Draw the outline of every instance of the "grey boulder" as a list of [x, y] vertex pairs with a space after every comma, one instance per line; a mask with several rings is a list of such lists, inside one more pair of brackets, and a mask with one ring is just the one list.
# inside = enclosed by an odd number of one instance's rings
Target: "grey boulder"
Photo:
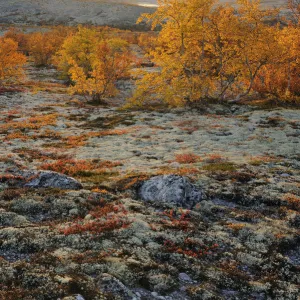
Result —
[[176, 175], [165, 175], [161, 176], [156, 176], [144, 182], [139, 189], [138, 193], [140, 198], [145, 201], [147, 201], [165, 204], [169, 204], [173, 206], [177, 206], [187, 208], [191, 208], [202, 200], [202, 193], [195, 185], [191, 183], [187, 177]]
[[25, 187], [36, 188], [55, 188], [64, 189], [75, 190], [82, 189], [82, 186], [80, 182], [79, 182], [75, 179], [71, 177], [66, 176], [66, 175], [51, 171], [39, 171], [27, 179], [27, 181], [25, 185], [24, 184]]

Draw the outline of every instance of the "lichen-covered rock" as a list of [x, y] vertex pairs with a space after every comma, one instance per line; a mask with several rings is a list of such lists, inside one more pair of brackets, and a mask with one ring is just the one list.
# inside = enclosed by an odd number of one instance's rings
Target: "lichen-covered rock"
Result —
[[32, 177], [25, 185], [25, 187], [38, 188], [57, 188], [64, 189], [77, 190], [82, 188], [82, 186], [80, 182], [79, 182], [75, 179], [71, 177], [66, 176], [66, 175], [51, 171], [39, 171], [39, 172], [32, 176]]
[[135, 294], [121, 282], [121, 281], [107, 273], [103, 273], [100, 277], [98, 283], [99, 288], [103, 291], [111, 293], [116, 296], [117, 295], [122, 297], [122, 299], [127, 300], [132, 299], [136, 299]]
[[62, 300], [85, 300], [85, 299], [82, 295], [78, 294], [77, 295], [69, 296], [63, 298]]
[[9, 212], [3, 211], [0, 210], [0, 226], [21, 226], [30, 225], [30, 222], [23, 216], [21, 216], [13, 212]]
[[186, 208], [192, 208], [196, 204], [202, 200], [202, 192], [193, 184], [185, 177], [177, 175], [166, 175], [162, 176], [156, 176], [144, 182], [141, 186], [139, 190], [139, 196], [142, 200], [146, 201], [150, 201], [169, 204]]

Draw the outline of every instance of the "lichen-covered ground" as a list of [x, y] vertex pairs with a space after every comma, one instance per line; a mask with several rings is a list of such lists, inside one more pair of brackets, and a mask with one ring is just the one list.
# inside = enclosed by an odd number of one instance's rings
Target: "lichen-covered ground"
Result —
[[[0, 95], [0, 299], [7, 299], [248, 299], [299, 299], [300, 289], [300, 160], [300, 115], [298, 109], [266, 108], [251, 106], [229, 106], [213, 105], [197, 110], [168, 110], [157, 112], [119, 110], [121, 98], [130, 92], [131, 82], [120, 82], [122, 93], [108, 107], [83, 103], [79, 98], [69, 96], [54, 70], [28, 68], [30, 81], [23, 92]], [[204, 193], [203, 200], [190, 211], [160, 204], [145, 204], [138, 198], [136, 190], [142, 181], [159, 174], [179, 174], [189, 177]], [[13, 185], [22, 170], [51, 170], [69, 175], [82, 182], [84, 190], [66, 191], [58, 189], [30, 189]]]

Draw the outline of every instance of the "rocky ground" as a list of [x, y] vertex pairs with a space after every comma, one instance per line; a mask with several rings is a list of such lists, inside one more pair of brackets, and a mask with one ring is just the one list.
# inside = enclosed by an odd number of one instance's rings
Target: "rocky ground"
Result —
[[210, 105], [197, 110], [126, 111], [121, 109], [122, 99], [131, 92], [132, 81], [120, 82], [121, 95], [106, 106], [86, 103], [80, 98], [67, 95], [66, 88], [58, 78], [55, 70], [28, 68], [29, 81], [21, 92], [0, 94], [0, 227], [0, 299], [258, 299], [300, 299], [300, 241], [299, 237], [300, 219], [300, 115], [297, 109]]

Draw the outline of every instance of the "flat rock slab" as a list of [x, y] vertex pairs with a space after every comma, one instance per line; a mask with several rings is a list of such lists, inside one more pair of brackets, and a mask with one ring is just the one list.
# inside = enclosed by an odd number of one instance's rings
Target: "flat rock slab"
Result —
[[29, 178], [28, 182], [24, 185], [25, 187], [36, 188], [57, 188], [62, 189], [77, 190], [82, 188], [82, 186], [80, 182], [79, 182], [75, 179], [71, 177], [66, 176], [66, 175], [51, 171], [40, 171], [35, 174]]
[[187, 208], [191, 208], [202, 200], [202, 193], [195, 185], [191, 183], [187, 177], [176, 175], [166, 175], [162, 176], [156, 176], [144, 182], [141, 186], [139, 190], [139, 197], [143, 200], [152, 202], [170, 204], [175, 206]]

